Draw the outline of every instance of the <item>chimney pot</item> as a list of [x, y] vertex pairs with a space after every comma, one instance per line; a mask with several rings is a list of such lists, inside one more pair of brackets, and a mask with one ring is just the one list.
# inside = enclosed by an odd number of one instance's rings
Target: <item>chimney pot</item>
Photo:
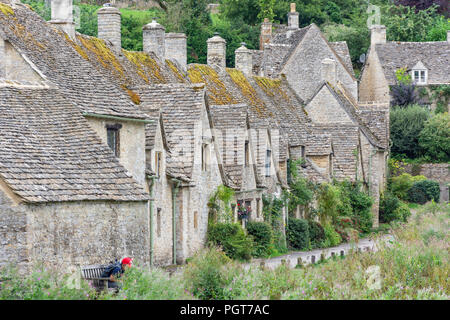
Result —
[[54, 25], [59, 29], [68, 34], [70, 38], [75, 39], [75, 25], [73, 21], [73, 4], [72, 0], [51, 0], [51, 19], [49, 22]]
[[252, 57], [252, 51], [246, 48], [246, 46], [245, 42], [241, 42], [241, 47], [235, 50], [235, 68], [241, 71], [245, 74], [247, 75], [251, 75], [252, 73], [253, 66]]
[[165, 58], [165, 28], [156, 21], [156, 17], [152, 19], [154, 20], [143, 27], [143, 51], [148, 53], [150, 52], [154, 52], [158, 58], [163, 59]]
[[187, 68], [187, 39], [185, 33], [167, 33], [165, 36], [165, 51], [166, 59], [172, 60], [176, 60], [185, 72]]
[[371, 31], [371, 46], [375, 45], [376, 44], [381, 44], [386, 43], [386, 27], [383, 25], [372, 25], [370, 29]]
[[211, 66], [214, 65], [222, 68], [226, 68], [226, 41], [217, 34], [219, 33], [214, 33], [213, 37], [207, 40], [207, 64]]
[[99, 9], [97, 14], [98, 20], [98, 37], [105, 40], [110, 41], [114, 45], [114, 49], [120, 54], [121, 50], [121, 12], [116, 8], [109, 3], [105, 3], [103, 7]]

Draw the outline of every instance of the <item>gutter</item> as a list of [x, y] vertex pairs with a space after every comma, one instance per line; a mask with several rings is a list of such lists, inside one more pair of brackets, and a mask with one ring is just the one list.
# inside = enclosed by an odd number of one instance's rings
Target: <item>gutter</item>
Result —
[[147, 124], [153, 123], [156, 121], [154, 120], [141, 119], [122, 117], [118, 116], [106, 115], [97, 114], [84, 112], [81, 114], [86, 117], [90, 117], [104, 119], [114, 120], [123, 121], [127, 121], [143, 123], [149, 123]]

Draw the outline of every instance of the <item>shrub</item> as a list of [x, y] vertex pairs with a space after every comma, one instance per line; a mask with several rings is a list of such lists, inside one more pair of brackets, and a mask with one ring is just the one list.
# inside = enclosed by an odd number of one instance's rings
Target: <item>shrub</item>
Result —
[[394, 211], [394, 216], [399, 217], [403, 222], [407, 222], [407, 220], [411, 214], [410, 210], [407, 204], [401, 201], [400, 200], [400, 204]]
[[450, 114], [446, 112], [438, 114], [431, 118], [425, 123], [423, 128], [418, 137], [418, 141], [420, 146], [424, 151], [426, 157], [435, 162], [446, 162], [450, 161]]
[[320, 248], [323, 243], [325, 239], [325, 235], [323, 227], [318, 222], [309, 220], [308, 223], [309, 232], [311, 248], [313, 249], [318, 248]]
[[295, 249], [306, 250], [310, 248], [310, 240], [308, 222], [307, 220], [301, 219], [291, 218], [288, 225], [287, 232], [287, 238], [290, 246]]
[[336, 232], [339, 234], [342, 239], [342, 240], [347, 242], [351, 240], [355, 241], [358, 239], [358, 235], [359, 233], [356, 227], [355, 221], [353, 220], [349, 217], [338, 217], [335, 227]]
[[426, 121], [429, 117], [430, 113], [427, 109], [418, 105], [412, 105], [404, 108], [392, 107], [390, 114], [390, 134], [392, 141], [392, 145], [391, 150], [394, 155], [403, 155], [410, 158], [416, 158], [422, 155], [423, 151], [419, 144], [418, 140], [419, 134], [424, 127]]
[[323, 247], [330, 247], [335, 246], [341, 243], [342, 242], [342, 238], [341, 237], [330, 223], [328, 223], [323, 226], [324, 227], [325, 239], [323, 243]]
[[382, 222], [389, 223], [392, 221], [397, 220], [401, 220], [403, 216], [400, 216], [398, 211], [395, 210], [400, 206], [400, 199], [396, 196], [389, 192], [385, 192], [387, 193], [383, 194], [380, 200], [380, 207], [379, 209], [380, 219]]
[[426, 180], [426, 177], [422, 175], [414, 176], [411, 175], [407, 173], [404, 173], [400, 175], [395, 177], [391, 178], [390, 190], [394, 195], [403, 200], [408, 200], [408, 192], [415, 182]]
[[225, 271], [225, 266], [231, 261], [222, 251], [216, 248], [208, 248], [197, 253], [191, 260], [186, 267], [184, 272], [184, 276], [188, 290], [196, 297], [203, 300], [227, 299], [228, 297], [225, 288], [230, 282], [231, 274]]
[[218, 223], [216, 224], [211, 224], [208, 228], [207, 238], [209, 243], [215, 246], [219, 246], [223, 248], [223, 250], [227, 256], [233, 259], [244, 260], [248, 260], [251, 258], [251, 254], [253, 250], [253, 240], [245, 234], [245, 232], [241, 225], [237, 223]]
[[408, 193], [408, 197], [411, 202], [415, 203], [424, 204], [428, 201], [433, 199], [435, 202], [439, 202], [440, 196], [440, 187], [438, 182], [431, 180], [421, 180], [423, 181], [416, 182], [410, 189]]
[[251, 221], [247, 223], [247, 230], [248, 234], [252, 236], [254, 241], [254, 245], [253, 256], [260, 257], [270, 255], [272, 249], [273, 233], [271, 228], [269, 224], [265, 222], [255, 222]]

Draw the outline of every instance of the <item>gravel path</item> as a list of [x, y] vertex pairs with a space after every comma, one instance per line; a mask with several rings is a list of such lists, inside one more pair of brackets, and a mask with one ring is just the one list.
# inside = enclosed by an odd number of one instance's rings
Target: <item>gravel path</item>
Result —
[[[264, 259], [254, 259], [249, 263], [243, 264], [244, 269], [248, 269], [251, 266], [259, 266], [263, 263], [266, 268], [272, 269], [276, 268], [284, 262], [293, 268], [297, 265], [299, 257], [304, 265], [319, 261], [322, 253], [323, 253], [326, 259], [334, 255], [338, 256], [347, 254], [351, 249], [357, 247], [359, 251], [377, 251], [378, 249], [376, 241], [367, 238], [358, 240], [358, 243], [351, 244], [349, 243], [345, 243], [335, 247], [326, 248], [309, 251], [303, 251], [293, 252], [279, 257]], [[378, 241], [388, 241], [394, 239], [392, 235], [388, 234], [378, 238]]]

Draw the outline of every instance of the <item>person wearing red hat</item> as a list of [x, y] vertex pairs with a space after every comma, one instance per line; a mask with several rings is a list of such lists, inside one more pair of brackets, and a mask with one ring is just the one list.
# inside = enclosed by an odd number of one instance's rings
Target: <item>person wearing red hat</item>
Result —
[[128, 257], [124, 257], [119, 265], [119, 262], [104, 275], [109, 278], [108, 283], [108, 288], [119, 288], [119, 286], [117, 282], [116, 282], [119, 277], [124, 273], [126, 268], [130, 268], [132, 265], [132, 258]]

